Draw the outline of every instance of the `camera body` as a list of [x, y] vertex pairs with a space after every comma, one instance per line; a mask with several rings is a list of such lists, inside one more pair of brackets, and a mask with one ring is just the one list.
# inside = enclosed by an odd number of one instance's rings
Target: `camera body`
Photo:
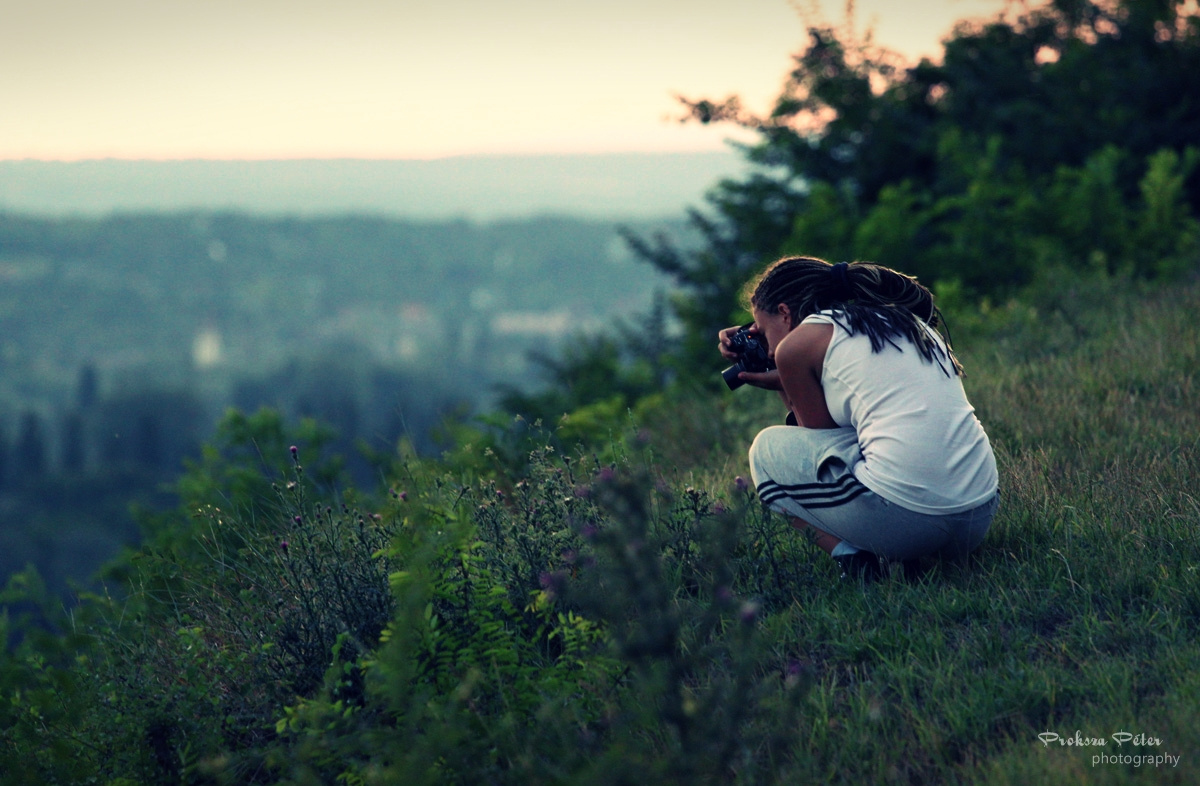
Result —
[[742, 372], [760, 373], [776, 368], [773, 362], [769, 357], [766, 343], [760, 337], [750, 334], [750, 324], [742, 327], [730, 337], [730, 348], [739, 355], [738, 362], [721, 372], [728, 389], [734, 390], [746, 383], [737, 376]]

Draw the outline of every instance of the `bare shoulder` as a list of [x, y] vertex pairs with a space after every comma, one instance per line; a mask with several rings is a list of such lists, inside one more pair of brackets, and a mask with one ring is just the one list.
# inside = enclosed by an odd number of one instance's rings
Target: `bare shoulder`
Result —
[[775, 361], [777, 365], [785, 364], [790, 365], [794, 364], [806, 367], [816, 372], [819, 377], [826, 353], [833, 334], [833, 325], [826, 323], [803, 323], [791, 331], [780, 343], [775, 353]]

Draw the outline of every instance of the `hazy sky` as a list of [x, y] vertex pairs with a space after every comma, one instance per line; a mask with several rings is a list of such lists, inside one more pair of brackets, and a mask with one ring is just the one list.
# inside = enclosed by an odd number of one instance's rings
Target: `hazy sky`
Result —
[[[396, 0], [0, 0], [0, 158], [281, 158], [314, 157], [423, 158], [470, 154], [718, 150], [730, 129], [679, 126], [677, 95], [718, 99], [737, 92], [751, 109], [765, 109], [777, 93], [793, 53], [804, 45], [805, 16], [841, 22], [845, 3], [834, 0]], [[858, 28], [874, 27], [876, 41], [913, 57], [935, 54], [956, 19], [996, 15], [1004, 0], [858, 0]]]

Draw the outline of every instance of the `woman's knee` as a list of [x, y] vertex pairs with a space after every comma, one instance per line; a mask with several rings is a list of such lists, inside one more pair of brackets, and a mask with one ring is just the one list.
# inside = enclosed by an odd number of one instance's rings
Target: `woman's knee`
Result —
[[778, 461], [779, 450], [777, 443], [781, 432], [786, 434], [794, 429], [786, 426], [770, 426], [760, 431], [751, 444], [748, 455], [752, 478], [756, 486], [765, 480], [774, 478]]

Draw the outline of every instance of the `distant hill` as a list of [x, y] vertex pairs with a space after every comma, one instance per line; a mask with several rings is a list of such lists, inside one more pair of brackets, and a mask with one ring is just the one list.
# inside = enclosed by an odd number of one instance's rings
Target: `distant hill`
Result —
[[688, 206], [701, 206], [704, 193], [722, 178], [741, 174], [746, 169], [742, 156], [732, 151], [705, 153], [458, 157], [425, 161], [344, 159], [316, 160], [230, 161], [189, 160], [169, 161], [89, 160], [76, 162], [0, 161], [0, 211], [51, 216], [101, 216], [113, 213], [231, 210], [268, 215], [306, 216], [357, 213], [420, 219], [462, 218], [483, 221], [550, 214], [629, 219], [676, 217]]

